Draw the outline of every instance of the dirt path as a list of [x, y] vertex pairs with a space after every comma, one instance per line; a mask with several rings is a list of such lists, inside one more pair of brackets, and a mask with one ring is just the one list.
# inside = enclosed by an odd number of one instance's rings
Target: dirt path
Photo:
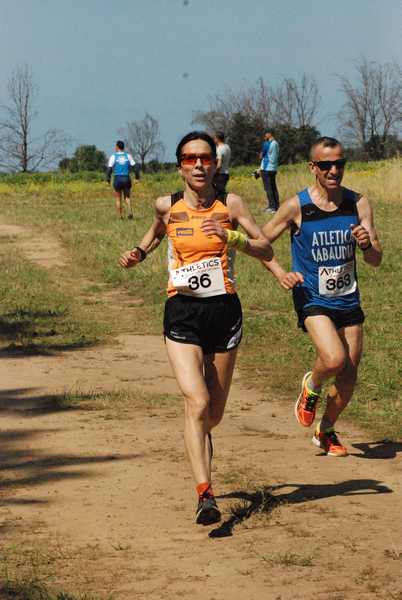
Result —
[[[210, 600], [305, 599], [328, 600], [402, 599], [402, 546], [401, 529], [402, 485], [401, 444], [373, 443], [365, 434], [343, 425], [341, 433], [352, 453], [346, 460], [323, 457], [310, 442], [311, 432], [300, 429], [294, 422], [291, 398], [288, 403], [264, 402], [253, 389], [245, 389], [236, 377], [225, 419], [215, 436], [214, 482], [225, 515], [221, 527], [203, 528], [194, 525], [195, 498], [182, 443], [182, 405], [159, 337], [120, 335], [116, 345], [70, 352], [50, 357], [8, 357], [0, 361], [0, 557], [22, 573], [31, 568], [71, 593], [114, 593], [115, 600], [182, 598]], [[67, 392], [91, 393], [105, 390], [115, 394], [116, 400], [68, 407], [62, 404]], [[52, 255], [62, 263], [46, 265], [46, 251], [39, 257], [46, 268], [59, 268], [67, 256], [52, 238]], [[31, 231], [12, 231], [23, 252], [22, 238], [33, 240]], [[0, 235], [8, 234], [1, 224]]]

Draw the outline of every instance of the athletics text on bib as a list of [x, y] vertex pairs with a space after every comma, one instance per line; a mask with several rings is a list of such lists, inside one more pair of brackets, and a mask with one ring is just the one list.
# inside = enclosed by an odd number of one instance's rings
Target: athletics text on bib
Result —
[[217, 257], [214, 257], [189, 264], [177, 269], [170, 270], [170, 275], [172, 284], [179, 293], [198, 297], [202, 298], [226, 294], [221, 259]]

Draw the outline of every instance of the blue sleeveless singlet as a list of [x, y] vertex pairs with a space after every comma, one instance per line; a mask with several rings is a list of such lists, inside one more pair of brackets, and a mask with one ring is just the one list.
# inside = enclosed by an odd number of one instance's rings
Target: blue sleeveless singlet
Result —
[[301, 210], [301, 224], [299, 230], [295, 227], [291, 233], [292, 270], [301, 272], [304, 277], [304, 283], [293, 289], [293, 300], [297, 311], [314, 305], [337, 310], [351, 310], [359, 306], [360, 299], [357, 281], [355, 254], [356, 244], [351, 232], [351, 226], [359, 223], [356, 202], [358, 197], [356, 193], [343, 187], [343, 198], [341, 203], [335, 211], [324, 211], [314, 204], [306, 188], [298, 194]]
[[125, 152], [114, 152], [115, 161], [113, 169], [114, 175], [120, 177], [120, 176], [127, 177], [129, 176], [130, 168], [130, 162], [128, 154]]

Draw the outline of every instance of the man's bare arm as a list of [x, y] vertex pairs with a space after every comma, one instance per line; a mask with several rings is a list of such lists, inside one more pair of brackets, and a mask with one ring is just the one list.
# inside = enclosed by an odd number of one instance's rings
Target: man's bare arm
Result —
[[[271, 220], [263, 226], [262, 230], [264, 234], [272, 244], [282, 233], [289, 228], [292, 224], [300, 225], [300, 205], [297, 197], [293, 197], [282, 204]], [[265, 268], [271, 272], [279, 282], [281, 286], [288, 290], [301, 283], [303, 283], [304, 279], [302, 274], [298, 272], [286, 272], [281, 266], [275, 257], [271, 260], [264, 259], [261, 261]]]
[[352, 234], [356, 240], [356, 243], [363, 252], [364, 261], [372, 266], [376, 267], [380, 265], [382, 260], [382, 249], [374, 224], [373, 210], [367, 198], [362, 195], [357, 202], [357, 207], [360, 224], [352, 228]]
[[293, 225], [300, 226], [300, 206], [297, 195], [284, 202], [279, 208], [271, 220], [264, 225], [262, 229], [264, 234], [269, 240], [272, 243], [281, 236], [283, 232]]

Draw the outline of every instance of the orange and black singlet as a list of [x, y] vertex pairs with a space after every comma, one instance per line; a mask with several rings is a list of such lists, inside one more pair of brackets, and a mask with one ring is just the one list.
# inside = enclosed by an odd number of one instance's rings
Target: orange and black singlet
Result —
[[208, 236], [203, 232], [200, 226], [205, 218], [211, 218], [219, 221], [222, 227], [226, 229], [233, 229], [228, 210], [225, 200], [216, 199], [210, 207], [199, 209], [189, 208], [184, 201], [182, 191], [172, 195], [169, 221], [167, 225], [169, 271], [168, 295], [172, 296], [178, 293], [201, 298], [236, 293], [235, 287], [234, 266], [235, 251], [216, 235]]

